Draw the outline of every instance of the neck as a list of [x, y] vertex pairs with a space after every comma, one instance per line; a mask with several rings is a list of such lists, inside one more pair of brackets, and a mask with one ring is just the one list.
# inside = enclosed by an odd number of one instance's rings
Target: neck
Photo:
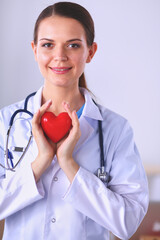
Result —
[[48, 86], [45, 84], [43, 89], [42, 96], [42, 104], [44, 104], [47, 100], [51, 99], [52, 100], [52, 104], [49, 110], [47, 111], [50, 111], [57, 115], [60, 113], [65, 111], [61, 103], [65, 101], [68, 102], [71, 108], [71, 111], [75, 110], [78, 111], [84, 103], [84, 98], [82, 94], [81, 94], [78, 86], [74, 87], [70, 87], [66, 88], [57, 86]]

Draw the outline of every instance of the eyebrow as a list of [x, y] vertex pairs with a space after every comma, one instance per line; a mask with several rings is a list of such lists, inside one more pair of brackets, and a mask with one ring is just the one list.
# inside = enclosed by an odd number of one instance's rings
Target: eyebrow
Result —
[[[82, 40], [77, 38], [73, 39], [72, 39], [65, 41], [68, 42], [78, 41], [82, 42]], [[43, 41], [46, 40], [44, 41], [54, 42], [54, 40], [46, 38], [43, 38], [38, 41]]]
[[46, 38], [43, 38], [38, 41], [43, 41], [43, 40], [47, 41], [54, 42], [54, 40]]
[[67, 42], [78, 41], [82, 42], [82, 40], [80, 39], [75, 38], [77, 39], [72, 39], [67, 41]]

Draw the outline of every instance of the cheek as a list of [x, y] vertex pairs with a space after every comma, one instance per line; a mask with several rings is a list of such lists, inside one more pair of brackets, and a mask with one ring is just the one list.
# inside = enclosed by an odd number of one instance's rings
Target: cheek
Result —
[[87, 58], [86, 54], [82, 54], [78, 56], [75, 56], [73, 59], [73, 61], [76, 63], [77, 67], [84, 67], [86, 63]]
[[47, 64], [50, 60], [50, 55], [42, 53], [38, 53], [37, 56], [37, 60], [38, 64], [42, 66]]
[[45, 54], [39, 53], [37, 56], [37, 62], [39, 70], [43, 77], [45, 78], [47, 72], [47, 68], [49, 63], [49, 57]]

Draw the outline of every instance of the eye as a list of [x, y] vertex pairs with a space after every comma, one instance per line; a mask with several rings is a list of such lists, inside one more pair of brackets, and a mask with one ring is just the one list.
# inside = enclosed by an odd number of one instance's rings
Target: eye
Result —
[[67, 46], [70, 48], [80, 48], [80, 44], [74, 43], [70, 44]]
[[51, 43], [44, 43], [42, 46], [42, 47], [49, 48], [53, 47], [53, 44]]

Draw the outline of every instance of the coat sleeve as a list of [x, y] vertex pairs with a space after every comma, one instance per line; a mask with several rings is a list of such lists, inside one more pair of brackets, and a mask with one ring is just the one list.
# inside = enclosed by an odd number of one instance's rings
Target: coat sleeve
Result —
[[133, 139], [133, 133], [127, 121], [114, 146], [112, 161], [109, 176], [109, 181], [107, 187], [92, 173], [81, 167], [75, 177], [73, 182], [64, 197], [64, 201], [71, 203], [73, 207], [94, 221], [108, 230], [121, 239], [129, 239], [137, 229], [147, 211], [148, 205], [148, 186], [146, 177], [138, 152]]
[[[39, 181], [36, 185], [35, 181], [31, 166], [31, 163], [27, 162], [29, 163], [25, 164], [14, 172], [12, 172], [8, 170], [6, 170], [0, 166], [0, 220], [1, 220], [9, 216], [22, 209], [36, 201], [44, 197], [44, 191], [43, 186], [41, 181]], [[3, 119], [0, 114], [0, 163], [4, 166], [5, 161], [4, 156], [4, 152], [5, 132], [6, 132]]]
[[44, 192], [42, 184], [40, 180], [36, 185], [32, 170], [30, 165], [26, 165], [25, 167], [19, 169], [19, 170], [7, 177], [3, 178], [0, 179], [0, 220], [1, 220], [13, 214], [35, 202], [43, 198], [44, 196]]

